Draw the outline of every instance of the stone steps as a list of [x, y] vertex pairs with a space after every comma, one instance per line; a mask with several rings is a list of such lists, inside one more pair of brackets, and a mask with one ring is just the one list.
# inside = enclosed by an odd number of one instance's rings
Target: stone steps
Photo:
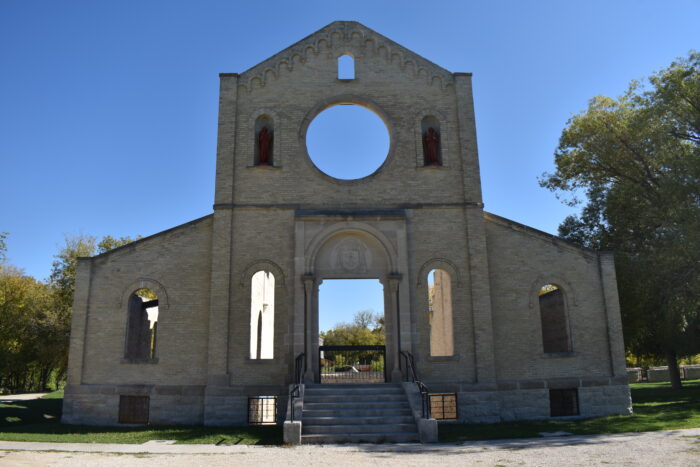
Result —
[[319, 434], [310, 434], [306, 435], [302, 434], [302, 444], [328, 444], [351, 443], [400, 443], [415, 442], [419, 441], [417, 433], [386, 432], [384, 433], [350, 433], [329, 435]]
[[302, 418], [302, 443], [345, 443], [368, 442], [372, 443], [391, 442], [410, 442], [419, 440], [416, 424], [403, 388], [397, 384], [363, 384], [353, 385], [306, 385]]
[[[412, 416], [412, 411], [407, 407], [405, 408], [387, 408], [365, 409], [361, 408], [351, 409], [347, 409], [342, 412], [345, 417], [385, 417], [408, 416]], [[332, 407], [326, 408], [315, 408], [306, 412], [309, 417], [332, 417], [337, 416], [337, 411], [334, 407], [336, 405], [328, 404], [333, 406]]]
[[341, 424], [335, 424], [317, 425], [309, 424], [303, 427], [302, 434], [332, 434], [365, 433], [370, 434], [392, 432], [407, 432], [412, 433], [416, 431], [415, 423], [394, 424], [380, 423], [372, 424], [368, 423], [359, 425]]
[[[380, 395], [376, 394], [366, 395], [358, 395], [341, 394], [337, 395], [310, 396], [314, 403], [341, 403], [349, 404], [354, 403], [358, 403], [362, 404], [369, 403], [380, 407], [383, 403], [392, 403], [401, 402], [405, 396], [401, 394]], [[309, 396], [305, 393], [305, 402]]]
[[305, 390], [313, 395], [332, 394], [356, 394], [361, 391], [362, 394], [403, 394], [403, 388], [400, 386], [389, 384], [368, 384], [366, 385], [316, 385], [310, 386]]
[[412, 414], [397, 416], [394, 415], [390, 416], [381, 415], [369, 416], [344, 416], [340, 417], [332, 415], [330, 416], [319, 416], [316, 412], [313, 417], [309, 416], [304, 418], [304, 423], [315, 425], [357, 425], [380, 424], [413, 424], [414, 420]]

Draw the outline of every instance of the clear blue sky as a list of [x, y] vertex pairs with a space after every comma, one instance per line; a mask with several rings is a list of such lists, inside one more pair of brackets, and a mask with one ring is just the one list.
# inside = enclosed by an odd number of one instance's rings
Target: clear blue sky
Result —
[[334, 20], [357, 20], [453, 72], [473, 72], [478, 138], [486, 210], [552, 233], [565, 215], [574, 212], [537, 185], [537, 176], [552, 169], [552, 154], [567, 118], [585, 108], [588, 99], [598, 94], [618, 96], [632, 79], [643, 78], [700, 45], [700, 1], [499, 1], [409, 2], [367, 1], [245, 2], [223, 1], [56, 1], [3, 0], [0, 5], [0, 231], [8, 231], [9, 261], [37, 278], [47, 278], [53, 257], [67, 234], [130, 236], [150, 235], [212, 212], [219, 72], [242, 72]]
[[377, 279], [349, 279], [337, 280], [324, 280], [319, 289], [319, 330], [325, 331], [340, 323], [352, 323], [355, 312], [366, 310], [380, 315], [384, 313], [383, 294], [383, 287]]

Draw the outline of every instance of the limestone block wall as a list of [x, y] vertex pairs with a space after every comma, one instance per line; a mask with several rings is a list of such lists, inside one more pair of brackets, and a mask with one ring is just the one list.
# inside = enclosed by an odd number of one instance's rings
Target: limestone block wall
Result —
[[498, 391], [488, 390], [467, 390], [470, 388], [463, 388], [456, 392], [458, 407], [458, 417], [459, 421], [471, 423], [496, 423], [502, 420], [501, 415], [501, 395]]
[[[578, 389], [581, 417], [629, 411], [614, 269], [611, 258], [564, 244], [550, 236], [483, 211], [470, 74], [451, 73], [356, 22], [335, 22], [243, 73], [221, 75], [215, 199], [214, 214], [79, 263], [64, 413], [64, 421], [107, 425], [116, 423], [120, 395], [150, 396], [150, 422], [219, 425], [246, 424], [248, 396], [276, 395], [282, 411], [297, 352], [310, 347], [317, 325], [304, 319], [317, 305], [314, 288], [322, 278], [336, 277], [338, 270], [314, 272], [309, 245], [321, 229], [364, 224], [382, 234], [396, 264], [381, 272], [389, 289], [384, 301], [395, 311], [387, 322], [389, 349], [397, 342], [415, 355], [419, 376], [434, 391], [457, 393], [460, 421], [481, 422], [549, 417], [549, 388]], [[313, 166], [304, 141], [309, 124], [321, 111], [335, 104], [357, 104], [373, 110], [386, 124], [392, 141], [386, 161], [375, 173], [358, 181], [334, 180]], [[123, 359], [129, 295], [142, 286], [154, 289], [159, 299], [156, 360], [136, 363]], [[275, 275], [273, 359], [250, 359], [251, 277], [260, 269]], [[451, 277], [453, 356], [430, 357], [427, 273], [434, 268], [444, 269]], [[548, 282], [563, 290], [573, 352], [549, 355], [543, 352], [537, 290]], [[440, 124], [442, 167], [423, 167], [422, 119], [428, 115]], [[273, 167], [255, 167], [255, 124], [261, 115], [274, 126]], [[355, 80], [338, 79], [338, 56], [349, 53], [354, 59]]]
[[[541, 383], [539, 388], [528, 388], [528, 384], [522, 384], [519, 389], [503, 389], [498, 391], [478, 390], [469, 391], [466, 387], [457, 393], [459, 421], [467, 423], [493, 423], [502, 421], [551, 419], [549, 391], [563, 385], [554, 381]], [[574, 416], [561, 418], [585, 418], [615, 415], [626, 415], [632, 413], [632, 403], [628, 386], [618, 381], [598, 381], [604, 385], [589, 385], [593, 381], [580, 381], [578, 382], [563, 382], [565, 387], [577, 387], [578, 394], [579, 414]]]
[[[293, 276], [294, 242], [294, 209], [233, 209], [231, 296], [228, 338], [228, 369], [231, 385], [288, 384], [294, 359], [291, 349], [292, 309], [295, 288], [299, 288], [298, 279]], [[250, 360], [250, 349], [251, 276], [259, 270], [267, 270], [275, 275], [274, 346], [273, 359]]]
[[685, 366], [684, 367], [685, 379], [700, 379], [700, 365], [687, 365]]
[[[417, 358], [417, 366], [421, 379], [427, 382], [456, 381], [474, 381], [475, 376], [474, 359], [474, 333], [471, 303], [471, 292], [468, 265], [466, 222], [463, 209], [433, 209], [426, 208], [411, 210], [408, 216], [409, 242], [409, 253], [412, 276], [410, 281], [412, 309], [413, 333], [413, 352]], [[450, 357], [430, 357], [430, 329], [428, 317], [428, 291], [427, 274], [434, 268], [444, 269], [451, 275], [454, 355]]]
[[277, 402], [276, 419], [280, 424], [284, 419], [287, 402], [287, 388], [283, 386], [258, 385], [244, 386], [233, 385], [228, 387], [217, 387], [207, 388], [204, 409], [204, 424], [210, 426], [246, 425], [248, 421], [248, 396], [277, 396]]
[[533, 419], [540, 419], [549, 418], [550, 414], [549, 395], [548, 389], [540, 388], [535, 389], [527, 389], [504, 391], [500, 391], [501, 401], [501, 405], [500, 416], [503, 421], [507, 421]]
[[[452, 74], [359, 25], [334, 24], [238, 76], [222, 76], [222, 113], [229, 114], [227, 107], [236, 107], [235, 130], [226, 127], [228, 131], [235, 131], [235, 142], [226, 142], [235, 153], [234, 161], [226, 160], [220, 164], [231, 165], [233, 175], [232, 200], [236, 205], [257, 205], [261, 204], [350, 207], [378, 207], [398, 203], [444, 203], [464, 200], [463, 177], [467, 172], [470, 186], [476, 191], [467, 195], [473, 201], [479, 201], [478, 166], [475, 153], [466, 153], [460, 149], [456, 92]], [[387, 160], [378, 172], [363, 180], [347, 182], [332, 179], [318, 170], [307, 156], [305, 137], [308, 123], [324, 109], [337, 103], [355, 103], [374, 110], [387, 124], [391, 137], [391, 147]], [[421, 117], [432, 114], [440, 121], [444, 168], [422, 168]], [[275, 141], [274, 168], [253, 167], [255, 119], [261, 115], [269, 115], [274, 122]], [[355, 80], [337, 79], [337, 57], [343, 53], [351, 53], [355, 61]], [[220, 190], [227, 191], [231, 186], [222, 180]], [[217, 200], [225, 200], [227, 196], [217, 196]]]
[[670, 381], [670, 377], [668, 367], [663, 366], [661, 367], [650, 367], [647, 371], [648, 382], [655, 382]]
[[[577, 249], [526, 228], [489, 214], [486, 223], [493, 310], [494, 346], [496, 358], [496, 372], [499, 381], [551, 378], [611, 376], [613, 367], [609, 337], [608, 321], [597, 257], [595, 253]], [[555, 284], [563, 291], [572, 352], [563, 354], [544, 354], [543, 347], [539, 305], [537, 291], [546, 284]]]
[[626, 373], [627, 371], [628, 382], [631, 383], [636, 383], [642, 381], [642, 368], [627, 368]]
[[[151, 423], [176, 424], [180, 423], [193, 424], [202, 423], [207, 364], [208, 303], [211, 260], [211, 215], [98, 256], [80, 260], [72, 329], [68, 385], [65, 393], [63, 422], [108, 425], [117, 424], [120, 395], [149, 395]], [[127, 301], [132, 292], [144, 286], [158, 293], [159, 310], [155, 360], [148, 362], [134, 362], [124, 359], [127, 322]]]
[[66, 387], [63, 409], [62, 422], [66, 423], [105, 426], [111, 426], [118, 425], [120, 395], [127, 395], [148, 396], [150, 400], [149, 409], [149, 423], [155, 425], [190, 425], [203, 423], [204, 399], [204, 386], [106, 385], [71, 385]]
[[[667, 365], [659, 367], [650, 367], [646, 370], [647, 380], [650, 382], [656, 382], [671, 381]], [[689, 380], [696, 379], [700, 379], [700, 365], [681, 365], [679, 368], [681, 379], [685, 379]], [[643, 368], [627, 368], [627, 375], [628, 373], [630, 383], [643, 381]]]
[[593, 417], [613, 415], [626, 415], [632, 413], [632, 403], [629, 388], [626, 384], [615, 384], [617, 385], [584, 387], [578, 389], [579, 404], [581, 416], [589, 417]]
[[[179, 385], [206, 384], [206, 352], [208, 325], [208, 303], [211, 260], [211, 216], [199, 220], [90, 259], [93, 265], [84, 339], [86, 348], [80, 384], [156, 384]], [[157, 363], [131, 363], [124, 360], [124, 350], [127, 322], [127, 302], [129, 295], [142, 286], [152, 288], [159, 296], [159, 310], [156, 351]], [[84, 336], [76, 336], [72, 339], [79, 339]]]

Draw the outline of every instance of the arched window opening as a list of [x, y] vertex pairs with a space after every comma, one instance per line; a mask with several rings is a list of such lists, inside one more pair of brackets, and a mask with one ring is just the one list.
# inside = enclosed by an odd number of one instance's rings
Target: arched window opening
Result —
[[274, 335], [274, 297], [275, 279], [272, 273], [265, 271], [258, 271], [252, 277], [251, 281], [250, 336], [250, 359], [273, 359]]
[[442, 166], [441, 143], [440, 122], [433, 116], [427, 116], [422, 119], [421, 124], [423, 147], [423, 158], [424, 166]]
[[538, 291], [541, 318], [542, 334], [544, 353], [554, 353], [571, 352], [571, 346], [569, 337], [564, 298], [562, 291], [558, 286], [551, 284], [546, 284]]
[[254, 162], [254, 166], [274, 166], [274, 124], [272, 119], [266, 115], [262, 115], [257, 118], [255, 123]]
[[430, 328], [430, 356], [452, 356], [454, 353], [453, 336], [453, 323], [451, 281], [449, 273], [441, 269], [433, 269], [428, 274], [428, 316]]
[[127, 334], [125, 354], [125, 358], [129, 360], [152, 360], [156, 358], [156, 346], [157, 328], [159, 311], [157, 294], [152, 290], [147, 288], [143, 288], [135, 291], [130, 297], [128, 303]]
[[338, 79], [349, 80], [355, 79], [355, 63], [354, 59], [351, 55], [347, 54], [342, 54], [338, 59]]

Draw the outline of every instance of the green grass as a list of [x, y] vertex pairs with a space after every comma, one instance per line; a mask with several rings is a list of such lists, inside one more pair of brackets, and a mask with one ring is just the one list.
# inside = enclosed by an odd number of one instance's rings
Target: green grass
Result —
[[[129, 427], [102, 427], [63, 425], [60, 421], [63, 391], [56, 391], [41, 399], [0, 404], [0, 440], [11, 441], [61, 442], [138, 444], [153, 440], [175, 440], [179, 443], [198, 444], [243, 444], [282, 445], [282, 431], [280, 426], [242, 427], [165, 426]], [[564, 431], [576, 434], [589, 434], [635, 432], [700, 427], [700, 380], [685, 381], [683, 390], [671, 390], [669, 383], [647, 383], [631, 385], [635, 413], [631, 416], [618, 416], [571, 421], [562, 420], [528, 421], [473, 425], [461, 424], [442, 424], [439, 428], [440, 442], [456, 442], [476, 440], [538, 437], [540, 432]]]
[[64, 391], [57, 391], [47, 395], [42, 399], [14, 402], [10, 404], [0, 404], [0, 440], [9, 441], [59, 442], [74, 443], [106, 443], [139, 444], [152, 440], [175, 440], [179, 443], [192, 444], [245, 444], [278, 445], [282, 444], [282, 428], [277, 426], [241, 427], [166, 426], [126, 427], [102, 427], [67, 425], [61, 424], [60, 419]]
[[490, 424], [442, 424], [439, 428], [439, 437], [441, 442], [454, 442], [480, 440], [538, 437], [540, 432], [550, 432], [563, 431], [575, 434], [595, 434], [651, 431], [700, 427], [700, 380], [683, 381], [684, 388], [680, 390], [672, 390], [669, 383], [645, 383], [631, 384], [634, 414], [629, 416], [616, 416], [577, 420], [553, 420], [509, 422]]

